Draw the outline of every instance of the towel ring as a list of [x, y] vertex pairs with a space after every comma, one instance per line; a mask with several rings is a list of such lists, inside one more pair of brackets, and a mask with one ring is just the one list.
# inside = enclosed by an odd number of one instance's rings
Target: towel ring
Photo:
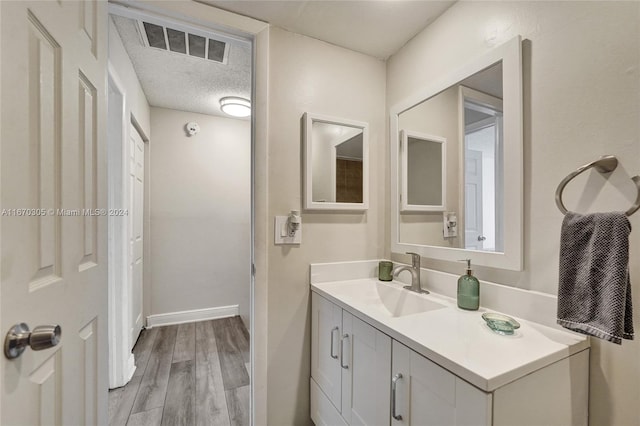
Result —
[[[606, 155], [597, 160], [584, 165], [575, 170], [563, 179], [558, 186], [555, 195], [556, 204], [560, 211], [565, 215], [568, 211], [562, 201], [562, 193], [568, 182], [581, 173], [593, 167], [600, 173], [609, 173], [615, 170], [618, 164], [618, 161], [616, 157], [612, 155]], [[637, 197], [634, 203], [625, 213], [626, 216], [630, 216], [640, 208], [640, 176], [635, 175], [630, 179], [635, 183], [638, 193]]]

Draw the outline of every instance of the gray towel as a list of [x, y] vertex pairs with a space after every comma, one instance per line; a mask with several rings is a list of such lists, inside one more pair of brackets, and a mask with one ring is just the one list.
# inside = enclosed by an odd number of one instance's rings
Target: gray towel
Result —
[[561, 231], [559, 284], [558, 295], [557, 322], [564, 327], [577, 332], [598, 337], [614, 343], [621, 344], [621, 339], [634, 339], [632, 312], [631, 283], [628, 270], [630, 222], [623, 212], [597, 213], [584, 215], [568, 212], [565, 216]]

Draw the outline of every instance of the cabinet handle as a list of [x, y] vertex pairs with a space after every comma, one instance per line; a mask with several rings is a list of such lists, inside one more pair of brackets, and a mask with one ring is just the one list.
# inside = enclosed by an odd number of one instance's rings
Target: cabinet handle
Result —
[[343, 362], [344, 356], [344, 341], [350, 338], [348, 334], [344, 334], [341, 339], [340, 350], [340, 363], [342, 368], [344, 369], [348, 369], [350, 367], [349, 366], [344, 364]]
[[334, 355], [334, 332], [339, 331], [339, 327], [335, 326], [331, 331], [330, 336], [331, 341], [330, 348], [330, 354], [331, 358], [336, 359], [338, 359], [338, 355]]
[[402, 379], [403, 377], [401, 373], [397, 373], [392, 379], [392, 417], [397, 420], [399, 421], [403, 420], [402, 415], [396, 414], [396, 396], [397, 384], [398, 380]]

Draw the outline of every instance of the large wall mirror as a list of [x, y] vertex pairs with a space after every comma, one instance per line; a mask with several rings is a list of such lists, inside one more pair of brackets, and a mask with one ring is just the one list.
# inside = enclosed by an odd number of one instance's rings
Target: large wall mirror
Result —
[[392, 252], [415, 251], [426, 257], [445, 260], [472, 258], [475, 264], [513, 270], [522, 270], [523, 197], [521, 41], [519, 36], [472, 61], [392, 108], [390, 124], [392, 197]]
[[304, 127], [303, 131], [304, 171], [304, 210], [367, 210], [368, 204], [368, 123], [309, 113], [305, 113], [303, 117]]

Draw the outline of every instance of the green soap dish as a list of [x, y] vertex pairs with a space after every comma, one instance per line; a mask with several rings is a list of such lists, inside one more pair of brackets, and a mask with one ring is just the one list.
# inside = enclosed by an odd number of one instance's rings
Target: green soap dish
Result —
[[514, 335], [514, 330], [519, 328], [520, 324], [514, 319], [508, 316], [496, 313], [491, 313], [487, 312], [482, 314], [482, 317], [485, 321], [488, 327], [493, 331], [498, 334], [505, 335]]

